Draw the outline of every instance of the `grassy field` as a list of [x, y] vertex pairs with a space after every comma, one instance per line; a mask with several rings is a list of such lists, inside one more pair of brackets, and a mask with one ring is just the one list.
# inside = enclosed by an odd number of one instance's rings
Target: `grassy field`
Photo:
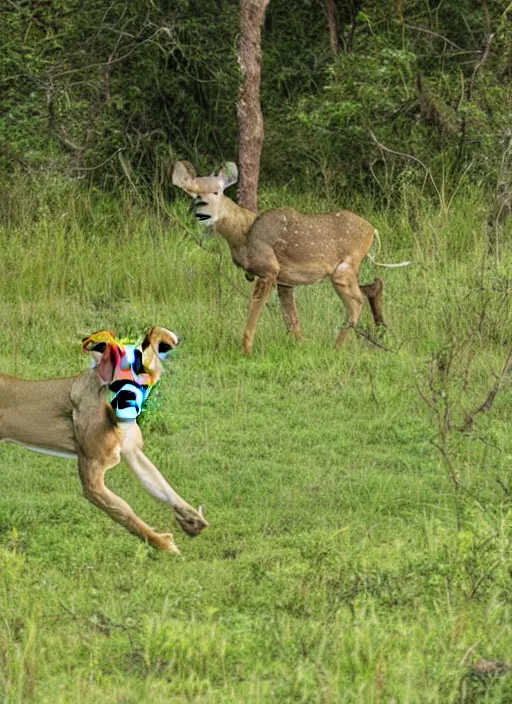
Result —
[[[461, 193], [447, 209], [434, 208], [411, 196], [396, 210], [385, 212], [364, 201], [345, 203], [377, 224], [383, 243], [380, 260], [415, 259], [410, 269], [385, 272], [386, 351], [356, 333], [338, 355], [332, 348], [342, 317], [342, 306], [328, 283], [297, 292], [306, 341], [298, 346], [286, 337], [277, 302], [272, 299], [263, 314], [251, 359], [239, 352], [249, 285], [232, 265], [226, 245], [213, 239], [193, 241], [202, 234], [186, 215], [186, 201], [153, 209], [127, 198], [114, 202], [96, 193], [58, 184], [34, 191], [15, 183], [0, 204], [1, 371], [33, 378], [74, 374], [88, 365], [79, 348], [82, 336], [106, 326], [123, 335], [141, 334], [153, 324], [165, 325], [184, 338], [160, 387], [160, 405], [143, 422], [146, 452], [183, 497], [195, 505], [203, 504], [212, 526], [194, 541], [180, 532], [166, 506], [151, 499], [122, 465], [109, 473], [109, 484], [158, 530], [172, 530], [184, 557], [155, 553], [82, 499], [75, 463], [35, 454], [6, 443], [0, 449], [0, 701], [65, 703], [264, 702], [512, 702], [512, 677], [498, 661], [512, 662], [512, 545], [511, 410], [507, 376], [489, 411], [476, 413], [470, 430], [468, 416], [485, 400], [504, 366], [511, 343], [512, 249], [504, 245], [512, 233], [488, 228], [488, 208], [480, 197]], [[264, 206], [288, 203], [310, 211], [331, 209], [335, 204], [286, 193], [263, 193]], [[367, 310], [360, 329], [373, 335]], [[370, 280], [375, 272], [365, 267], [361, 280]]]

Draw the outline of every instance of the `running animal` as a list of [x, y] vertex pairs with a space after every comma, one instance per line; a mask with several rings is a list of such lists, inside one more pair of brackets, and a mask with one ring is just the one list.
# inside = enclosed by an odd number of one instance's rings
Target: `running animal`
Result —
[[178, 553], [172, 534], [156, 532], [137, 516], [129, 505], [105, 486], [104, 477], [107, 470], [117, 465], [122, 458], [151, 495], [171, 505], [180, 526], [192, 537], [208, 525], [201, 510], [197, 511], [179, 496], [143, 452], [142, 435], [136, 419], [151, 388], [159, 379], [163, 370], [162, 362], [178, 344], [178, 337], [164, 327], [152, 327], [140, 345], [122, 344], [108, 329], [97, 332], [83, 340], [83, 350], [92, 356], [92, 367], [78, 376], [35, 381], [0, 375], [0, 440], [12, 441], [34, 451], [78, 460], [78, 470], [85, 497], [112, 518], [141, 539], [164, 551]]

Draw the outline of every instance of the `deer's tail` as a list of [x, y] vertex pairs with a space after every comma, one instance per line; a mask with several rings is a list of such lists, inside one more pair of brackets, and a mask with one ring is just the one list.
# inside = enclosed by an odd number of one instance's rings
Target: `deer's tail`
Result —
[[[399, 268], [411, 265], [414, 262], [410, 261], [405, 261], [397, 263], [385, 263], [377, 262], [374, 258], [372, 254], [369, 253], [366, 255], [373, 265], [376, 266], [388, 268]], [[375, 255], [377, 255], [380, 250], [381, 246], [381, 242], [379, 232], [375, 228], [374, 232], [375, 238], [377, 245]]]

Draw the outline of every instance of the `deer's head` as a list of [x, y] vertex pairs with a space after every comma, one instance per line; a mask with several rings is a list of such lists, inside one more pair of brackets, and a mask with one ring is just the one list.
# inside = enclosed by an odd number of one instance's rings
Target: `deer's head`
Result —
[[150, 392], [161, 376], [163, 369], [162, 363], [179, 343], [178, 337], [172, 331], [159, 327], [154, 327], [149, 330], [141, 344], [132, 344], [117, 340], [113, 332], [106, 330], [98, 331], [83, 340], [82, 350], [92, 355], [93, 367], [98, 367], [99, 378], [103, 386], [108, 387], [107, 400], [119, 421], [134, 421], [141, 412], [143, 404]]
[[172, 174], [172, 183], [194, 198], [193, 208], [196, 219], [203, 225], [212, 226], [223, 217], [222, 203], [224, 190], [238, 181], [238, 170], [236, 164], [232, 162], [225, 163], [216, 176], [198, 177], [195, 169], [189, 162], [181, 161], [175, 164]]

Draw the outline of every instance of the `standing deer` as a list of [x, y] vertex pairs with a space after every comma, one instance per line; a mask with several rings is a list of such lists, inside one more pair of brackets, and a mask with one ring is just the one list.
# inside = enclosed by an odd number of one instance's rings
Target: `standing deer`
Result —
[[[349, 211], [340, 211], [328, 214], [302, 214], [289, 207], [273, 209], [258, 215], [240, 206], [224, 195], [224, 191], [238, 180], [238, 167], [232, 162], [226, 163], [217, 176], [197, 177], [196, 169], [188, 162], [182, 161], [175, 164], [172, 175], [172, 182], [195, 199], [193, 206], [195, 216], [201, 224], [214, 226], [216, 232], [226, 240], [230, 248], [233, 262], [257, 279], [251, 294], [249, 313], [242, 341], [243, 350], [247, 355], [252, 353], [255, 330], [268, 295], [277, 283], [278, 295], [285, 323], [289, 331], [298, 341], [302, 338], [293, 290], [295, 286], [317, 283], [329, 277], [347, 310], [348, 321], [338, 335], [335, 346], [337, 350], [342, 346], [351, 328], [356, 325], [364, 305], [363, 293], [368, 299], [376, 326], [384, 324], [381, 307], [383, 284], [377, 277], [372, 284], [359, 286], [357, 277], [360, 264], [372, 246], [375, 230], [367, 221]], [[409, 262], [399, 264], [382, 266], [403, 266]]]

